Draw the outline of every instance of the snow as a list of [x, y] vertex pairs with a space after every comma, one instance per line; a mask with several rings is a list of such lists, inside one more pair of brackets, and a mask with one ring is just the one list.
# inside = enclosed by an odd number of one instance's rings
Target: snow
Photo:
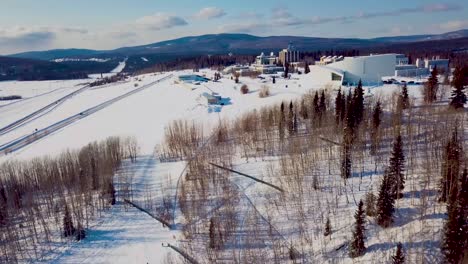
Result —
[[100, 62], [106, 62], [110, 60], [109, 58], [104, 59], [98, 58], [79, 59], [77, 59], [79, 58], [61, 58], [52, 60], [54, 62], [73, 62], [85, 61]]
[[120, 62], [119, 61], [119, 65], [116, 68], [111, 71], [111, 73], [118, 73], [123, 72], [121, 71], [125, 68], [126, 64], [126, 58], [124, 61]]
[[103, 77], [110, 77], [122, 72], [126, 66], [126, 63], [127, 59], [126, 59], [123, 61], [119, 62], [119, 63], [113, 70], [108, 73], [98, 74], [89, 74], [88, 77], [93, 79], [97, 79]]
[[[161, 242], [170, 243], [176, 246], [177, 242], [175, 238], [179, 231], [170, 231], [148, 215], [134, 208], [120, 202], [102, 216], [97, 224], [90, 229], [85, 240], [80, 241], [71, 247], [65, 248], [51, 259], [47, 259], [44, 263], [124, 263], [161, 263], [171, 250], [162, 246]], [[163, 195], [157, 192], [164, 183], [165, 176], [172, 172], [175, 177], [185, 164], [181, 162], [175, 163], [161, 164], [151, 155], [140, 157], [136, 164], [125, 164], [117, 176], [131, 175], [134, 182], [142, 188], [150, 189], [159, 195]], [[138, 191], [134, 196], [133, 202], [144, 205], [144, 191]]]
[[[246, 112], [266, 106], [296, 99], [309, 91], [323, 88], [324, 84], [314, 82], [305, 75], [293, 75], [290, 81], [276, 77], [276, 84], [272, 84], [271, 80], [268, 76], [263, 83], [261, 79], [240, 78], [241, 84], [236, 84], [227, 75], [219, 81], [193, 85], [177, 83], [177, 76], [192, 73], [191, 71], [179, 71], [171, 78], [113, 104], [17, 151], [1, 158], [2, 161], [14, 159], [28, 159], [44, 155], [55, 155], [67, 148], [76, 149], [96, 140], [101, 140], [111, 136], [134, 136], [142, 149], [136, 165], [124, 166], [121, 173], [131, 173], [134, 177], [134, 181], [160, 192], [168, 174], [174, 182], [184, 167], [184, 162], [168, 163], [159, 163], [153, 156], [155, 146], [161, 143], [164, 136], [164, 127], [173, 120], [183, 119], [196, 121], [205, 124], [207, 134], [220, 120], [233, 119]], [[148, 215], [120, 203], [104, 214], [88, 232], [88, 237], [84, 240], [66, 247], [47, 262], [56, 263], [162, 263], [169, 249], [161, 247], [162, 242], [176, 243], [181, 237], [178, 231], [168, 231]], [[30, 133], [37, 128], [43, 128], [98, 104], [132, 90], [161, 78], [169, 73], [162, 74], [146, 74], [132, 80], [89, 89], [71, 98], [44, 115], [0, 137], [0, 145]], [[80, 81], [59, 82], [33, 82], [29, 83], [13, 82], [0, 83], [0, 94], [19, 94], [30, 98], [0, 108], [0, 124], [4, 126], [38, 109], [79, 88]], [[368, 243], [385, 254], [392, 245], [379, 240], [388, 231], [392, 237], [410, 235], [400, 233], [400, 229], [380, 230]], [[365, 87], [366, 95], [379, 96], [392, 94], [399, 89], [399, 85], [386, 85], [379, 87]], [[249, 164], [242, 161], [237, 164], [237, 168], [253, 175], [261, 174], [267, 163], [254, 162]], [[332, 224], [341, 230], [334, 241], [344, 241], [348, 239], [352, 217]], [[201, 95], [216, 92], [230, 103], [224, 106], [208, 106]], [[254, 198], [263, 187], [250, 188], [254, 183], [239, 178], [237, 182], [248, 197]], [[265, 85], [269, 87], [271, 95], [266, 98], [259, 98], [258, 92]], [[409, 86], [410, 97], [420, 98], [419, 86]], [[378, 178], [367, 177], [362, 186], [377, 186]], [[340, 201], [341, 208], [349, 216], [353, 215], [354, 207], [344, 206], [345, 201]], [[249, 87], [249, 93], [244, 95], [240, 93], [240, 88], [244, 83]], [[427, 226], [435, 225], [440, 227], [440, 219], [428, 220]], [[215, 72], [203, 69], [199, 74], [212, 77]], [[143, 192], [135, 196], [135, 202], [144, 203]], [[124, 60], [112, 73], [121, 72], [125, 66]], [[332, 251], [336, 244], [323, 245], [324, 251]], [[414, 230], [421, 228], [415, 220], [405, 225], [412, 225]], [[259, 210], [266, 214], [267, 209], [259, 200]], [[371, 262], [374, 255], [367, 255], [365, 260]], [[410, 201], [405, 199], [401, 203], [410, 207]], [[365, 193], [361, 191], [356, 193], [356, 200]], [[399, 210], [399, 214], [412, 214], [408, 211]], [[333, 200], [330, 194], [323, 194], [328, 199]], [[328, 186], [332, 189], [332, 182], [325, 182]], [[285, 223], [274, 223], [278, 227]], [[350, 186], [358, 184], [351, 182]]]
[[23, 97], [23, 99], [2, 106], [0, 112], [0, 127], [3, 127], [61, 98], [83, 87], [85, 80], [74, 80], [72, 81], [58, 81], [36, 82], [0, 82], [0, 95], [19, 95]]

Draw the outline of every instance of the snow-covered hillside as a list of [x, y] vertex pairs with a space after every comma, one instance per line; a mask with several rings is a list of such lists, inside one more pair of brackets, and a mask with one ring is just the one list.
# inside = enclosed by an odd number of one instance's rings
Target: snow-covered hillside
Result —
[[[113, 136], [131, 136], [136, 138], [140, 147], [140, 152], [136, 163], [126, 162], [115, 177], [117, 181], [124, 175], [131, 175], [132, 183], [138, 190], [132, 200], [150, 210], [163, 199], [175, 195], [179, 178], [185, 171], [186, 162], [161, 162], [155, 154], [155, 148], [164, 142], [166, 128], [173, 120], [186, 120], [203, 125], [205, 136], [209, 136], [221, 122], [234, 121], [246, 114], [270, 106], [278, 106], [283, 102], [288, 104], [311, 92], [326, 88], [335, 96], [337, 87], [316, 83], [307, 75], [293, 74], [290, 80], [277, 77], [274, 85], [270, 77], [258, 78], [241, 77], [238, 85], [228, 75], [215, 82], [211, 81], [198, 84], [187, 84], [177, 80], [180, 75], [193, 74], [192, 70], [176, 72], [147, 74], [133, 77], [126, 81], [86, 89], [55, 106], [49, 110], [0, 136], [0, 146], [43, 129], [85, 110], [154, 82], [166, 76], [170, 77], [78, 120], [10, 154], [0, 157], [0, 161], [26, 160], [45, 155], [56, 155], [67, 149], [78, 149], [93, 141], [98, 141]], [[387, 154], [383, 154], [383, 160], [376, 161], [367, 156], [359, 157], [359, 172], [343, 186], [340, 181], [338, 163], [325, 163], [328, 156], [336, 158], [331, 152], [337, 150], [324, 143], [318, 147], [331, 150], [329, 156], [321, 152], [315, 153], [313, 175], [319, 175], [322, 191], [315, 192], [306, 200], [304, 227], [289, 223], [298, 217], [304, 217], [297, 207], [281, 202], [294, 200], [289, 195], [281, 196], [266, 187], [237, 176], [232, 179], [245, 197], [240, 199], [239, 206], [250, 209], [249, 201], [255, 205], [258, 215], [267, 216], [273, 212], [279, 216], [271, 218], [272, 225], [287, 243], [300, 237], [297, 230], [305, 228], [310, 230], [311, 245], [303, 245], [304, 250], [316, 254], [310, 262], [353, 263], [340, 248], [350, 239], [356, 202], [370, 191], [377, 192], [382, 171], [381, 165], [386, 162]], [[169, 230], [144, 213], [122, 203], [118, 203], [103, 214], [89, 229], [87, 238], [79, 242], [62, 243], [41, 261], [48, 263], [163, 263], [169, 253], [176, 259], [177, 253], [161, 245], [166, 242], [183, 247], [190, 246], [193, 252], [205, 249], [185, 240], [182, 229]], [[420, 195], [431, 195], [430, 201], [434, 200], [435, 181], [427, 183], [422, 176], [425, 159], [416, 160], [413, 173], [418, 176], [413, 179], [408, 190], [408, 196], [398, 202], [398, 220], [395, 227], [381, 230], [372, 219], [369, 223], [368, 243], [371, 252], [358, 261], [365, 263], [380, 263], [393, 254], [394, 241], [403, 241], [410, 245], [414, 261], [420, 256], [416, 253], [426, 254], [424, 247], [435, 248], [443, 221], [444, 206], [432, 204], [431, 213], [417, 211], [424, 206], [417, 200]], [[0, 82], [0, 95], [17, 94], [23, 96], [22, 100], [0, 107], [0, 126], [3, 127], [83, 87], [83, 80], [58, 82]], [[235, 153], [232, 158], [234, 167], [238, 170], [277, 184], [286, 184], [287, 180], [281, 178], [281, 156], [268, 155], [247, 159], [242, 153]], [[396, 85], [364, 88], [366, 100], [375, 102], [377, 98], [389, 98], [401, 88]], [[322, 239], [321, 232], [325, 216], [330, 216], [335, 231], [332, 242]], [[203, 93], [217, 93], [222, 99], [225, 105], [208, 105]], [[411, 100], [419, 104], [421, 100], [420, 85], [410, 85], [409, 90]], [[253, 209], [238, 211], [243, 224], [248, 222]], [[210, 70], [202, 70], [198, 73], [212, 79], [215, 72]], [[260, 98], [259, 91], [269, 87], [270, 97]], [[247, 85], [250, 91], [246, 94], [241, 94], [241, 85]], [[176, 210], [176, 223], [181, 224], [184, 219]], [[336, 132], [330, 130], [326, 138], [334, 138]], [[425, 259], [430, 262], [438, 258], [436, 254]], [[243, 238], [237, 236], [236, 241], [241, 244]], [[305, 187], [311, 187], [310, 182], [305, 182]], [[276, 206], [271, 206], [270, 201], [277, 202]], [[420, 220], [418, 214], [422, 217], [434, 217]], [[125, 61], [118, 66], [125, 67]], [[244, 232], [253, 231], [245, 228]]]

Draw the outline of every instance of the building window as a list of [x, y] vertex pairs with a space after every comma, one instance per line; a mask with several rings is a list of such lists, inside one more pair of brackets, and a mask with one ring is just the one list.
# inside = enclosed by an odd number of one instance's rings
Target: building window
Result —
[[333, 73], [331, 73], [332, 82], [333, 81], [342, 81], [342, 77], [340, 75]]

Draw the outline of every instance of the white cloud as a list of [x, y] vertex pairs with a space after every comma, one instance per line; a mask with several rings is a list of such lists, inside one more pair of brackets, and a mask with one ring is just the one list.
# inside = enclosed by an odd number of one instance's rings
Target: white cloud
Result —
[[468, 28], [468, 20], [454, 20], [452, 21], [448, 21], [439, 25], [440, 28], [447, 31], [454, 31], [462, 29]]
[[219, 18], [226, 15], [225, 11], [223, 9], [215, 7], [207, 7], [202, 9], [194, 15], [195, 18], [200, 19], [210, 19]]
[[0, 53], [5, 54], [9, 54], [29, 50], [40, 50], [53, 48], [64, 39], [71, 40], [67, 43], [74, 43], [73, 41], [82, 39], [90, 34], [87, 29], [75, 27], [61, 27], [39, 26], [14, 26], [16, 27], [0, 28]]
[[157, 31], [160, 30], [167, 29], [178, 26], [183, 26], [189, 24], [183, 18], [163, 13], [156, 13], [156, 14], [149, 16], [145, 16], [136, 20], [136, 25], [139, 26], [143, 27], [145, 29], [153, 30]]

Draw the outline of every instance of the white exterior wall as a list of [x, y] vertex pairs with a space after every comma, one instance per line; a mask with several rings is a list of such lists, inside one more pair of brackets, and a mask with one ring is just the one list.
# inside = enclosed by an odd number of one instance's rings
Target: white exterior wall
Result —
[[[312, 79], [310, 83], [316, 83], [325, 84], [332, 83], [341, 85], [342, 82], [338, 81], [333, 81], [332, 78], [332, 71], [328, 68], [320, 66], [315, 65], [311, 65], [310, 67], [309, 65], [310, 70], [309, 74], [306, 74]], [[343, 75], [338, 73], [337, 73], [339, 75]]]
[[396, 54], [387, 54], [383, 55], [378, 55], [358, 57], [345, 57], [343, 61], [339, 61], [334, 63], [328, 64], [329, 67], [337, 69], [345, 72], [344, 83], [347, 83], [351, 85], [357, 84], [360, 79], [362, 80], [363, 84], [367, 85], [381, 82], [381, 78], [384, 76], [393, 76], [395, 73], [396, 58]]

